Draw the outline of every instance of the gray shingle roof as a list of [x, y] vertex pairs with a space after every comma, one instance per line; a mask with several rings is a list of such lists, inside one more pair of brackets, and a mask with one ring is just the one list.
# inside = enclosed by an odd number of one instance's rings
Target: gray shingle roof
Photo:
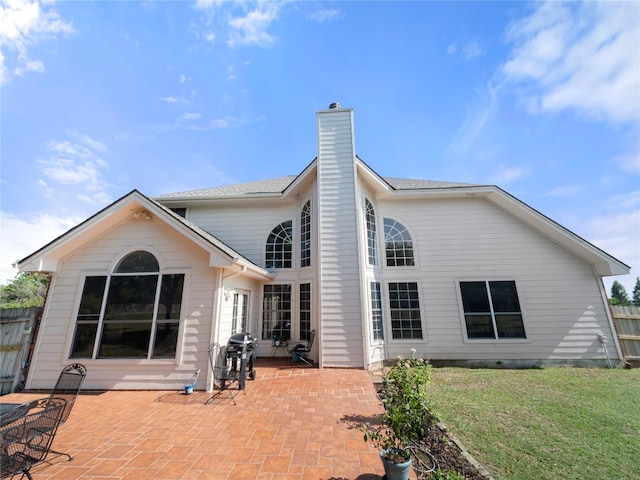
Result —
[[199, 197], [206, 197], [229, 196], [271, 193], [278, 193], [282, 191], [298, 177], [294, 175], [282, 177], [227, 185], [167, 194], [156, 196], [156, 200], [165, 197], [184, 197], [188, 198]]
[[391, 186], [397, 190], [429, 189], [463, 187], [474, 186], [473, 184], [450, 182], [426, 180], [397, 178], [393, 177], [381, 177]]
[[[202, 198], [215, 197], [234, 196], [283, 192], [297, 177], [296, 175], [290, 175], [281, 177], [208, 188], [160, 195], [153, 197], [156, 199], [183, 197], [186, 199], [191, 198]], [[391, 177], [382, 177], [391, 187], [398, 190], [430, 189], [464, 187], [473, 186], [472, 184], [426, 180], [397, 178]]]

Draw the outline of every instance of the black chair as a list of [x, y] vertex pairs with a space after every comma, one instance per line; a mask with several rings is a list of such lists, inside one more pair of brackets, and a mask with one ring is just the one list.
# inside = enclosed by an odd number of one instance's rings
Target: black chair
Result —
[[[61, 423], [65, 423], [67, 420], [75, 403], [81, 387], [87, 375], [87, 371], [85, 366], [77, 363], [67, 365], [63, 368], [53, 389], [49, 397], [50, 399], [57, 398], [62, 399], [66, 401], [66, 405], [62, 417]], [[67, 456], [71, 462], [72, 458], [69, 454], [52, 450], [51, 448], [51, 452], [60, 455]]]
[[232, 367], [231, 362], [227, 363], [224, 349], [218, 343], [214, 342], [209, 347], [208, 352], [210, 364], [213, 372], [214, 382], [214, 388], [218, 390], [207, 402], [208, 403], [212, 401], [226, 391], [230, 394], [232, 401], [236, 405], [235, 397], [233, 392], [230, 388], [231, 385], [239, 382], [240, 372]]
[[78, 363], [66, 365], [61, 372], [49, 398], [61, 398], [67, 401], [67, 405], [63, 414], [62, 424], [66, 422], [70, 414], [85, 378], [87, 374], [86, 366]]
[[66, 400], [58, 398], [48, 398], [34, 401], [29, 404], [29, 413], [15, 420], [0, 427], [0, 478], [4, 479], [20, 474], [22, 479], [25, 475], [29, 480], [33, 480], [30, 471], [33, 466], [43, 461], [49, 453], [58, 428], [61, 423], [66, 406]]
[[312, 365], [312, 361], [310, 361], [307, 357], [310, 353], [313, 345], [316, 334], [315, 329], [310, 332], [310, 340], [306, 343], [299, 343], [294, 346], [289, 352], [291, 356], [294, 363], [304, 362], [309, 365]]

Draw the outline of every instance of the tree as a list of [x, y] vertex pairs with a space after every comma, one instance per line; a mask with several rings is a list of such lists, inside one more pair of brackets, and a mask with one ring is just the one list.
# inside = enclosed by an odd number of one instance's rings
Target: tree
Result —
[[36, 273], [23, 272], [19, 274], [11, 281], [6, 285], [0, 285], [0, 308], [17, 308], [40, 307], [44, 305], [45, 298], [49, 282], [49, 276]]
[[629, 299], [626, 291], [624, 287], [621, 283], [616, 280], [613, 282], [611, 290], [611, 296], [610, 303], [613, 305], [630, 305], [631, 303]]
[[633, 290], [632, 295], [632, 301], [633, 305], [640, 307], [640, 277], [636, 277], [636, 283]]

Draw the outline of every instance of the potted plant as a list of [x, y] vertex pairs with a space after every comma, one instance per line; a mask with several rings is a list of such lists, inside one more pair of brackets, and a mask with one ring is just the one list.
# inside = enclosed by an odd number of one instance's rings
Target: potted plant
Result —
[[411, 457], [407, 447], [412, 443], [424, 437], [429, 426], [436, 422], [436, 416], [432, 412], [427, 396], [426, 389], [430, 382], [431, 366], [427, 360], [417, 358], [405, 359], [400, 357], [395, 365], [384, 374], [382, 383], [384, 392], [383, 404], [386, 410], [378, 418], [380, 423], [373, 427], [363, 425], [364, 437], [365, 441], [370, 442], [379, 449], [387, 480], [408, 480], [411, 466]]

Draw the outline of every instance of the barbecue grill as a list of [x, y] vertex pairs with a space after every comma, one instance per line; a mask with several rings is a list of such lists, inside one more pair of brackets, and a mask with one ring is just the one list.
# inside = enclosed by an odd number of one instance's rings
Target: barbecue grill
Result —
[[256, 345], [256, 339], [249, 333], [239, 333], [231, 336], [228, 340], [225, 355], [227, 360], [227, 364], [230, 365], [231, 370], [238, 372], [239, 388], [243, 391], [246, 377], [252, 380], [255, 379], [255, 371], [253, 367], [254, 360], [253, 355]]

